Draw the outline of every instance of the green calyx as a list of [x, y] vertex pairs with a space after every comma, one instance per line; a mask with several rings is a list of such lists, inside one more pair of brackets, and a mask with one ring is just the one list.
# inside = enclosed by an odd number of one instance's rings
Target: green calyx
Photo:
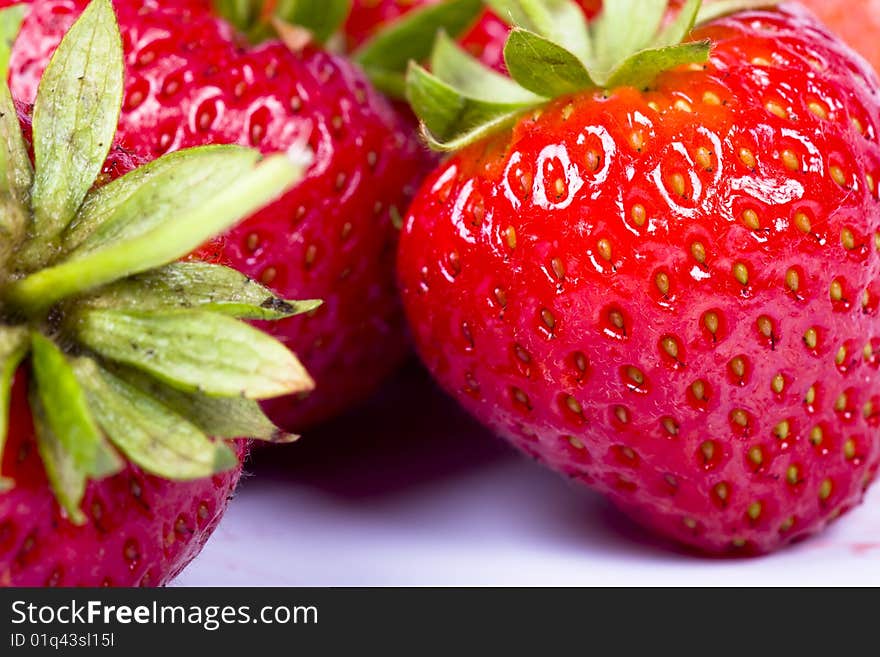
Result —
[[669, 18], [669, 0], [605, 0], [602, 12], [589, 24], [578, 4], [572, 0], [487, 0], [487, 4], [512, 27], [503, 52], [510, 78], [490, 70], [461, 49], [447, 35], [439, 34], [427, 69], [411, 62], [406, 81], [406, 97], [422, 122], [423, 132], [431, 148], [443, 151], [457, 150], [511, 124], [518, 116], [557, 97], [591, 90], [624, 87], [648, 88], [660, 73], [681, 65], [706, 63], [710, 53], [710, 41], [685, 41], [695, 25], [745, 8], [774, 5], [776, 0], [723, 0], [703, 8], [701, 0], [687, 0], [677, 14]]
[[[43, 77], [35, 103], [33, 121], [33, 166], [8, 87], [0, 82], [0, 458], [8, 433], [12, 387], [22, 364], [28, 364], [29, 398], [39, 453], [57, 500], [73, 523], [85, 522], [80, 504], [88, 482], [114, 474], [130, 462], [155, 475], [180, 481], [204, 477], [236, 467], [239, 459], [225, 440], [244, 436], [281, 443], [295, 438], [277, 428], [260, 409], [259, 400], [311, 391], [313, 382], [295, 355], [275, 339], [241, 320], [273, 321], [314, 310], [320, 302], [285, 300], [231, 268], [181, 259], [279, 196], [302, 178], [308, 158], [304, 152], [267, 156], [236, 146], [211, 146], [172, 153], [96, 189], [96, 182], [113, 143], [122, 98], [123, 66], [121, 42], [110, 0], [93, 0], [59, 45]], [[10, 45], [23, 16], [20, 6], [0, 11], [0, 69], [8, 62]], [[0, 494], [16, 482], [0, 476]]]
[[[299, 30], [305, 30], [305, 34], [300, 43], [300, 48], [305, 42], [312, 41], [323, 44], [328, 42], [337, 32], [351, 10], [351, 0], [214, 0], [214, 5], [217, 12], [238, 29], [253, 43], [258, 43], [275, 36], [285, 37], [284, 31], [291, 26]], [[283, 40], [290, 42], [289, 37]]]

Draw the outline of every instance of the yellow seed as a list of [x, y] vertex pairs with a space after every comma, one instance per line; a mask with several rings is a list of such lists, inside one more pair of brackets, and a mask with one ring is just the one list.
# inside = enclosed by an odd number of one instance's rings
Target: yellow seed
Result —
[[553, 314], [547, 309], [542, 309], [541, 314], [541, 318], [546, 327], [552, 331], [555, 326], [555, 318]]
[[779, 531], [782, 533], [788, 532], [794, 526], [795, 520], [793, 516], [783, 521], [780, 525]]
[[863, 292], [861, 304], [863, 308], [867, 309], [871, 301], [870, 293], [867, 289]]
[[800, 162], [796, 154], [792, 151], [787, 149], [783, 151], [781, 155], [784, 166], [791, 171], [798, 171], [801, 167]]
[[719, 320], [718, 315], [714, 312], [709, 311], [704, 317], [704, 324], [709, 332], [714, 335], [717, 333], [719, 326]]
[[846, 179], [844, 171], [841, 167], [833, 164], [830, 168], [830, 173], [833, 180], [840, 186], [846, 186]]
[[644, 145], [644, 139], [643, 134], [639, 131], [635, 131], [630, 134], [629, 141], [630, 144], [633, 149], [640, 152]]
[[565, 270], [563, 262], [558, 258], [553, 258], [551, 261], [551, 267], [557, 279], [561, 280], [564, 279], [565, 274]]
[[563, 120], [568, 120], [573, 112], [574, 111], [574, 107], [573, 103], [568, 103], [563, 107], [562, 112], [562, 116]]
[[790, 424], [788, 420], [783, 420], [774, 427], [774, 434], [777, 438], [781, 440], [785, 440], [789, 436], [790, 430]]
[[785, 378], [781, 373], [774, 376], [771, 382], [771, 388], [776, 394], [780, 394], [783, 392], [785, 385]]
[[867, 343], [863, 349], [863, 358], [869, 361], [873, 358], [874, 352], [872, 343]]
[[686, 183], [685, 179], [683, 175], [679, 173], [675, 173], [670, 176], [670, 180], [669, 182], [672, 189], [678, 196], [683, 197], [685, 196], [686, 187]]
[[785, 278], [785, 282], [788, 288], [793, 292], [797, 292], [799, 289], [799, 276], [798, 271], [792, 268], [787, 271]]
[[803, 233], [808, 234], [811, 232], [811, 222], [808, 216], [803, 212], [799, 212], [795, 214], [794, 220], [795, 224], [799, 230]]
[[856, 455], [856, 445], [854, 439], [848, 439], [844, 444], [843, 449], [845, 458], [848, 460], [852, 460]]
[[853, 234], [851, 230], [847, 228], [844, 228], [841, 233], [841, 242], [843, 246], [846, 250], [851, 250], [855, 248], [855, 239]]
[[635, 452], [630, 448], [624, 446], [620, 451], [621, 455], [627, 460], [632, 462], [636, 460], [637, 456]]
[[847, 350], [846, 346], [841, 346], [838, 351], [835, 357], [835, 361], [838, 366], [843, 365], [847, 357]]
[[831, 479], [826, 479], [821, 482], [819, 489], [819, 499], [822, 501], [826, 501], [830, 496], [832, 492], [833, 487], [833, 483]]
[[835, 279], [831, 284], [830, 289], [830, 297], [832, 301], [837, 302], [841, 301], [843, 294], [843, 289], [841, 284], [839, 280]]
[[818, 341], [818, 334], [815, 328], [810, 328], [805, 332], [804, 337], [804, 341], [807, 347], [811, 349], [815, 349], [817, 345]]
[[823, 441], [824, 435], [823, 429], [819, 426], [816, 426], [811, 429], [809, 438], [811, 443], [815, 446], [821, 445]]
[[638, 386], [643, 385], [645, 380], [644, 375], [639, 369], [633, 366], [628, 366], [627, 371], [627, 377], [632, 381]]
[[696, 156], [695, 158], [698, 165], [705, 170], [708, 170], [712, 168], [712, 157], [711, 153], [708, 148], [703, 147], [699, 147], [696, 152]]
[[741, 148], [739, 152], [739, 159], [746, 167], [750, 169], [754, 169], [756, 165], [756, 161], [755, 157], [753, 153], [750, 149], [745, 148]]
[[679, 428], [676, 422], [671, 418], [666, 417], [661, 420], [663, 427], [667, 433], [674, 436], [678, 434]]
[[601, 162], [600, 155], [597, 151], [591, 149], [587, 152], [586, 159], [586, 165], [588, 170], [594, 172], [598, 170]]
[[733, 274], [736, 279], [740, 284], [744, 286], [748, 285], [749, 279], [749, 274], [748, 269], [745, 264], [738, 262], [733, 265]]
[[740, 409], [736, 409], [731, 412], [731, 420], [740, 427], [744, 427], [748, 426], [748, 414], [744, 410]]
[[811, 405], [815, 402], [816, 398], [816, 390], [814, 386], [811, 386], [808, 390], [805, 396], [804, 401], [806, 405]]
[[847, 408], [848, 402], [848, 398], [846, 393], [842, 393], [835, 401], [834, 407], [836, 412], [844, 412]]
[[736, 549], [740, 549], [744, 548], [747, 544], [747, 540], [742, 538], [736, 538], [731, 541], [731, 545]]
[[822, 119], [827, 119], [827, 111], [823, 105], [815, 101], [808, 102], [808, 108], [813, 114]]
[[668, 276], [666, 273], [661, 272], [656, 275], [655, 280], [655, 284], [661, 295], [666, 296], [669, 291], [670, 284]]
[[742, 214], [742, 220], [745, 225], [752, 230], [757, 230], [760, 228], [760, 224], [758, 216], [756, 212], [751, 209], [746, 209]]
[[851, 120], [852, 125], [859, 134], [864, 135], [864, 128], [862, 122], [858, 118], [853, 116]]
[[710, 105], [720, 105], [721, 101], [720, 97], [715, 93], [711, 91], [705, 91], [702, 98], [703, 103]]
[[607, 261], [610, 261], [612, 256], [612, 247], [610, 241], [604, 238], [597, 241], [597, 249], [601, 257]]
[[697, 527], [697, 521], [689, 517], [685, 517], [682, 522], [688, 529], [693, 530]]
[[520, 404], [528, 406], [529, 402], [528, 396], [519, 388], [513, 388], [512, 393], [515, 400]]
[[770, 66], [771, 62], [767, 59], [763, 57], [756, 57], [752, 59], [752, 64], [756, 66]]
[[622, 314], [615, 310], [609, 311], [609, 321], [617, 328], [622, 330], [624, 327], [624, 320]]
[[762, 504], [759, 502], [754, 502], [750, 504], [747, 510], [748, 517], [753, 521], [757, 521], [761, 515], [762, 511]]
[[566, 396], [566, 405], [571, 412], [578, 415], [582, 414], [582, 406], [575, 398], [571, 396]]
[[661, 345], [663, 349], [671, 358], [676, 359], [678, 358], [679, 348], [676, 340], [670, 337], [662, 338]]
[[750, 448], [748, 454], [748, 458], [754, 465], [758, 466], [762, 465], [763, 461], [763, 452], [761, 448], [757, 446]]
[[558, 197], [562, 197], [565, 192], [565, 181], [561, 178], [557, 178], [554, 182], [554, 190], [557, 196]]
[[773, 337], [773, 322], [769, 317], [765, 316], [760, 316], [757, 321], [756, 324], [759, 331], [764, 337], [769, 338]]
[[788, 113], [786, 109], [779, 103], [775, 101], [769, 101], [764, 105], [768, 112], [775, 115], [780, 118], [787, 119], [788, 117]]
[[705, 461], [712, 461], [715, 454], [715, 446], [714, 442], [710, 441], [705, 441], [700, 445], [700, 450], [702, 454]]
[[632, 218], [636, 225], [641, 226], [645, 224], [647, 216], [646, 215], [646, 210], [644, 206], [640, 204], [635, 204], [631, 210], [631, 214]]
[[569, 436], [568, 441], [572, 447], [578, 450], [583, 450], [585, 446], [579, 439], [573, 436]]
[[876, 193], [876, 182], [874, 177], [870, 172], [865, 175], [867, 186], [872, 195]]
[[864, 405], [862, 410], [863, 416], [866, 419], [870, 418], [874, 413], [874, 407], [872, 402], [868, 400]]
[[493, 291], [494, 296], [498, 304], [501, 308], [505, 308], [507, 305], [507, 300], [506, 293], [501, 287], [496, 287]]
[[800, 481], [800, 474], [799, 469], [796, 465], [792, 465], [787, 469], [786, 474], [786, 479], [789, 484], [794, 485], [798, 484]]
[[621, 406], [617, 406], [615, 409], [615, 415], [618, 420], [623, 424], [627, 424], [629, 421], [629, 412], [625, 407]]
[[691, 246], [691, 252], [693, 256], [698, 263], [704, 264], [706, 259], [706, 253], [704, 245], [700, 242], [693, 242]]
[[745, 359], [744, 361], [743, 357], [737, 356], [731, 360], [729, 366], [731, 371], [737, 378], [741, 379], [745, 376], [746, 368]]
[[704, 400], [706, 392], [705, 387], [705, 383], [701, 380], [697, 380], [691, 385], [692, 392], [695, 398], [700, 401]]
[[517, 242], [517, 237], [515, 228], [513, 226], [509, 226], [505, 231], [506, 241], [510, 249], [516, 248]]
[[722, 482], [717, 484], [716, 484], [713, 490], [715, 494], [722, 502], [727, 500], [729, 496], [729, 488], [728, 483]]
[[673, 105], [675, 109], [686, 112], [692, 112], [692, 106], [688, 102], [683, 99], [677, 99]]
[[874, 235], [874, 244], [875, 248], [879, 253], [880, 251], [880, 232], [875, 232]]

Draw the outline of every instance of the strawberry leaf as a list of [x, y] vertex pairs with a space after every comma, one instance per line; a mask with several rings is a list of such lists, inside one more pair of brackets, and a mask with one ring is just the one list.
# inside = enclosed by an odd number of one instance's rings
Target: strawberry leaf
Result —
[[311, 390], [314, 384], [297, 358], [280, 343], [261, 331], [235, 319], [209, 312], [181, 310], [157, 311], [82, 310], [71, 329], [80, 342], [105, 358], [135, 367], [178, 389], [224, 397], [241, 396], [248, 399], [262, 399]]
[[107, 445], [90, 412], [85, 395], [64, 353], [51, 340], [33, 331], [31, 338], [32, 362], [37, 391], [47, 424], [77, 470], [90, 477], [100, 478], [117, 472], [123, 465], [119, 458]]
[[[109, 238], [93, 245], [93, 250], [84, 252], [82, 248], [54, 267], [42, 270], [10, 285], [6, 293], [7, 300], [26, 312], [36, 312], [62, 299], [172, 262], [190, 253], [210, 238], [224, 231], [266, 205], [302, 177], [304, 167], [282, 154], [267, 158], [250, 170], [241, 172], [220, 191], [207, 198], [196, 189], [183, 185], [191, 199], [201, 198], [202, 202], [178, 212], [171, 204], [162, 205], [166, 210], [158, 215], [152, 215], [150, 195], [134, 193], [125, 205], [125, 216], [134, 216], [139, 207], [151, 226], [142, 232], [128, 223], [117, 233], [119, 242]], [[202, 183], [217, 191], [213, 181], [203, 179]]]
[[[16, 371], [30, 348], [30, 337], [29, 332], [26, 328], [16, 327], [0, 327], [0, 465], [2, 465], [4, 449], [8, 431], [8, 420], [10, 409], [10, 395]], [[0, 476], [0, 490], [6, 489], [11, 486], [11, 481]]]
[[130, 460], [146, 471], [170, 480], [193, 480], [229, 470], [240, 464], [236, 455], [223, 441], [213, 441], [195, 426], [159, 402], [100, 367], [92, 359], [80, 358], [74, 365], [79, 380], [87, 391], [91, 406], [98, 422], [116, 447]]
[[647, 48], [655, 38], [668, 7], [668, 0], [614, 0], [616, 1], [603, 3], [602, 12], [589, 24], [593, 47], [591, 64], [595, 70], [605, 72], [610, 71], [631, 54]]
[[28, 206], [33, 174], [26, 146], [22, 134], [17, 113], [5, 81], [0, 81], [0, 266], [5, 265], [9, 258], [19, 246], [24, 237], [28, 220]]
[[410, 12], [381, 31], [354, 52], [353, 56], [378, 88], [387, 94], [397, 97], [403, 97], [405, 92], [405, 72], [410, 61], [423, 62], [430, 56], [433, 42], [439, 30], [457, 37], [472, 24], [483, 8], [481, 0], [446, 0]]
[[703, 63], [708, 61], [712, 42], [708, 41], [687, 43], [639, 52], [628, 59], [610, 75], [606, 83], [607, 88], [623, 86], [630, 86], [638, 88], [647, 88], [660, 73], [680, 65], [694, 63]]
[[87, 480], [86, 474], [78, 467], [73, 458], [53, 431], [48, 421], [40, 397], [32, 385], [30, 395], [30, 404], [37, 442], [37, 447], [50, 485], [58, 502], [73, 524], [84, 525], [87, 519], [80, 508]]
[[351, 6], [351, 0], [278, 0], [275, 12], [275, 16], [286, 23], [307, 29], [318, 43], [324, 43], [336, 33], [350, 12]]
[[676, 45], [682, 42], [693, 29], [702, 4], [701, 0], [687, 0], [685, 4], [676, 16], [660, 33], [652, 43], [652, 47], [662, 47]]
[[64, 38], [52, 58], [40, 83], [33, 114], [34, 150], [36, 172], [32, 195], [34, 222], [30, 232], [32, 240], [22, 256], [25, 267], [32, 266], [71, 220], [100, 172], [111, 146], [118, 122], [123, 92], [123, 72], [122, 45], [110, 0], [93, 0]]
[[[199, 186], [215, 175], [227, 176], [244, 173], [260, 159], [257, 152], [243, 147], [224, 145], [210, 145], [170, 153], [150, 162], [95, 190], [87, 196], [81, 208], [62, 236], [63, 253], [68, 254], [76, 250], [88, 240], [92, 246], [89, 250], [93, 250], [98, 239], [92, 236], [102, 225], [111, 220], [118, 224], [113, 232], [118, 234], [124, 226], [136, 231], [138, 226], [128, 226], [128, 222], [135, 222], [138, 212], [150, 212], [149, 222], [154, 222], [156, 216], [172, 210], [179, 212], [195, 203], [189, 203], [189, 194], [194, 191], [200, 194]], [[159, 209], [143, 200], [155, 191], [161, 195]], [[128, 204], [138, 194], [143, 195], [140, 204]], [[172, 185], [170, 190], [163, 189], [164, 185]], [[205, 186], [211, 190], [211, 180]], [[175, 191], [179, 192], [180, 198], [175, 198]]]
[[592, 51], [591, 39], [584, 13], [578, 4], [569, 0], [487, 0], [486, 4], [500, 17], [516, 27], [522, 28], [552, 41], [584, 61], [588, 60]]
[[432, 148], [439, 150], [456, 150], [512, 123], [523, 110], [533, 106], [533, 102], [497, 102], [468, 97], [413, 62], [410, 67], [407, 78], [407, 99], [423, 123], [425, 136]]
[[12, 49], [19, 32], [27, 11], [27, 6], [23, 4], [17, 4], [0, 10], [0, 78], [5, 82], [8, 75], [8, 66]]
[[212, 397], [202, 394], [182, 391], [166, 385], [138, 370], [127, 367], [115, 366], [110, 370], [114, 375], [132, 385], [191, 422], [208, 435], [228, 439], [244, 437], [276, 443], [292, 443], [297, 437], [280, 429], [266, 416], [258, 402], [240, 397], [229, 398]]
[[504, 59], [512, 78], [524, 88], [541, 96], [554, 97], [574, 93], [580, 90], [592, 88], [596, 86], [584, 64], [573, 54], [563, 47], [536, 34], [521, 28], [513, 28], [504, 47]]
[[275, 296], [271, 291], [235, 270], [226, 267], [200, 262], [179, 262], [113, 283], [82, 302], [82, 307], [97, 308], [150, 310], [181, 308], [206, 310], [242, 319], [259, 320], [276, 320], [312, 311], [321, 305], [321, 301], [285, 301]]

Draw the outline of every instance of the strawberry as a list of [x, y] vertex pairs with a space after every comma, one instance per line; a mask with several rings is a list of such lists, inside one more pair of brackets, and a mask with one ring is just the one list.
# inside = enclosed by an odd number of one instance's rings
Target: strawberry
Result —
[[729, 15], [693, 0], [657, 35], [666, 2], [614, 0], [587, 30], [575, 6], [563, 0], [521, 0], [508, 3], [517, 24], [504, 49], [514, 81], [482, 68], [447, 39], [438, 41], [430, 73], [416, 65], [410, 70], [408, 93], [429, 141], [439, 149], [457, 151], [426, 180], [405, 219], [399, 251], [399, 282], [415, 343], [429, 370], [474, 416], [545, 465], [600, 491], [634, 518], [679, 542], [713, 553], [764, 553], [816, 532], [859, 502], [880, 464], [880, 341], [880, 253], [878, 81], [857, 56], [795, 4], [754, 12], [725, 2]]
[[[315, 309], [315, 302], [287, 302], [232, 269], [202, 262], [175, 262], [199, 245], [283, 194], [303, 176], [302, 166], [281, 154], [260, 159], [258, 152], [230, 145], [181, 151], [144, 165], [113, 140], [123, 96], [123, 56], [110, 0], [95, 0], [73, 25], [49, 63], [32, 108], [16, 107], [6, 85], [0, 82], [0, 370], [0, 585], [30, 586], [162, 585], [194, 558], [216, 526], [240, 475], [247, 436], [274, 441], [290, 440], [260, 411], [259, 400], [308, 391], [314, 384], [296, 357], [279, 342], [239, 319], [272, 320]], [[23, 15], [19, 8], [0, 10], [0, 31], [13, 34]], [[6, 40], [0, 43], [0, 67], [9, 60]]]
[[[401, 330], [403, 321], [394, 287], [393, 258], [397, 235], [395, 224], [431, 161], [411, 130], [351, 63], [311, 43], [294, 52], [276, 38], [248, 47], [230, 23], [220, 18], [208, 0], [115, 0], [125, 51], [128, 75], [119, 132], [121, 141], [137, 155], [149, 159], [177, 149], [217, 143], [255, 147], [268, 154], [304, 142], [318, 155], [304, 180], [288, 194], [204, 247], [197, 255], [234, 268], [267, 285], [283, 297], [318, 297], [326, 301], [318, 311], [263, 327], [299, 354], [319, 385], [306, 399], [278, 399], [269, 406], [273, 419], [295, 430], [337, 413], [370, 392], [395, 367], [407, 348]], [[30, 102], [43, 67], [64, 32], [87, 4], [87, 0], [34, 0], [13, 53], [10, 66], [12, 92]]]
[[880, 27], [880, 4], [875, 0], [869, 0], [858, 7], [858, 11], [853, 11], [853, 4], [841, 0], [799, 0], [811, 10], [830, 28], [852, 47], [868, 60], [876, 71], [880, 71], [880, 43], [877, 42], [876, 35]]

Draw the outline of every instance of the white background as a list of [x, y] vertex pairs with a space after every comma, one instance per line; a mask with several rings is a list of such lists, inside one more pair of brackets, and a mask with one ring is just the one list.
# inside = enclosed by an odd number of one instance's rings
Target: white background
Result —
[[577, 487], [522, 457], [476, 425], [437, 391], [422, 372], [412, 366], [366, 406], [322, 429], [310, 432], [296, 445], [258, 450], [248, 468], [249, 472], [220, 527], [196, 561], [174, 583], [180, 586], [526, 585], [880, 585], [880, 483], [863, 504], [818, 537], [768, 557], [744, 559], [709, 559], [681, 552], [649, 536], [590, 491]]

